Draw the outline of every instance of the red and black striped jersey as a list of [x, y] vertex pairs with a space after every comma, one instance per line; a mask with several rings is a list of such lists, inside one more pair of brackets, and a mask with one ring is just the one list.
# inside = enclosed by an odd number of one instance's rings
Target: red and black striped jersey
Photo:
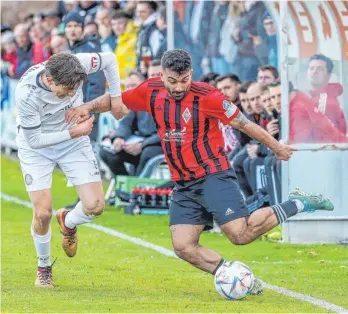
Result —
[[190, 90], [182, 100], [176, 100], [170, 96], [160, 78], [154, 78], [145, 81], [136, 88], [122, 93], [122, 102], [132, 111], [147, 111], [153, 116], [167, 161], [171, 171], [173, 181], [186, 180], [192, 180], [210, 174], [226, 170], [231, 167], [224, 150], [224, 141], [222, 133], [219, 127], [219, 120], [225, 124], [229, 123], [239, 114], [239, 109], [217, 89], [205, 83], [195, 82], [191, 84]]

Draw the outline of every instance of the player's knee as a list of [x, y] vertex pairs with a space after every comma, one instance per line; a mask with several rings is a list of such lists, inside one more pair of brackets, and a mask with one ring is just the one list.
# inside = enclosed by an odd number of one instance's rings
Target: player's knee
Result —
[[195, 253], [195, 251], [193, 247], [191, 246], [177, 245], [179, 246], [174, 246], [174, 251], [177, 256], [182, 259], [186, 261], [190, 262], [194, 259]]
[[50, 221], [52, 216], [52, 210], [50, 209], [43, 208], [41, 209], [35, 209], [34, 214], [34, 218], [39, 224], [39, 225], [43, 226], [49, 224]]
[[248, 237], [242, 236], [235, 236], [231, 238], [230, 237], [230, 241], [235, 245], [245, 245], [249, 243], [248, 239], [246, 238]]
[[89, 204], [83, 204], [85, 210], [88, 215], [99, 216], [103, 213], [105, 206], [105, 202], [103, 198], [97, 198], [87, 203]]

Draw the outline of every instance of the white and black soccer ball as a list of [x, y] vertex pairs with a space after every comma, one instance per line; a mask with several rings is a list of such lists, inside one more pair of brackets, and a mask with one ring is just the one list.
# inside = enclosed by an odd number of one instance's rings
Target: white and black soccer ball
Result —
[[251, 291], [253, 287], [255, 278], [250, 268], [245, 264], [238, 261], [233, 261], [231, 262], [224, 262], [222, 265], [217, 271], [214, 278], [215, 282], [215, 287], [218, 293], [223, 297], [229, 300], [236, 300], [241, 299], [247, 296]]

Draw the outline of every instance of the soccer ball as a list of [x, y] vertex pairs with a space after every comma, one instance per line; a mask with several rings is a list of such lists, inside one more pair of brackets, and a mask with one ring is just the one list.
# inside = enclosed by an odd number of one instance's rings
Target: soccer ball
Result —
[[218, 293], [223, 297], [229, 300], [241, 299], [248, 295], [253, 287], [254, 283], [254, 276], [250, 268], [246, 265], [238, 261], [234, 261], [232, 262], [224, 262], [220, 268], [217, 271], [215, 275], [215, 287]]

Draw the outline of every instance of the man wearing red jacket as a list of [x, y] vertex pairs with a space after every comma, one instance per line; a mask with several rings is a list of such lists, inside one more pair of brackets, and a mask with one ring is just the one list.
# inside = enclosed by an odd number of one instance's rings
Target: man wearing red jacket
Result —
[[301, 92], [290, 91], [290, 97], [291, 101], [289, 106], [290, 114], [290, 143], [348, 143], [348, 138], [345, 133], [341, 132], [339, 128], [335, 126], [331, 120], [316, 107], [315, 99], [311, 99]]
[[313, 89], [309, 93], [315, 105], [321, 113], [327, 116], [338, 130], [346, 135], [347, 130], [344, 113], [339, 103], [337, 98], [341, 95], [343, 90], [341, 84], [337, 83], [329, 83], [333, 68], [333, 63], [331, 59], [321, 54], [315, 54], [310, 59], [307, 72], [308, 80]]

